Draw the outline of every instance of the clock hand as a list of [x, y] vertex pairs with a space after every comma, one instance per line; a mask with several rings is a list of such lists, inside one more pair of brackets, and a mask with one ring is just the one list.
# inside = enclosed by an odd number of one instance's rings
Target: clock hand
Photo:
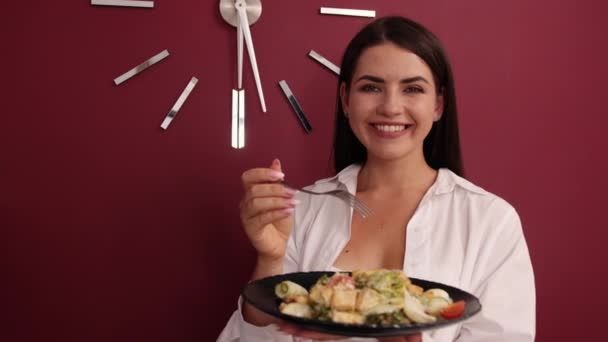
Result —
[[232, 89], [232, 113], [231, 146], [236, 149], [244, 148], [245, 144], [245, 91], [242, 87], [243, 45], [243, 40], [247, 44], [258, 91], [263, 110], [266, 111], [264, 99], [252, 42], [249, 24], [253, 24], [259, 19], [261, 12], [261, 4], [260, 0], [246, 0], [250, 3], [248, 4], [243, 0], [220, 0], [219, 10], [224, 20], [229, 24], [237, 28], [237, 61], [238, 89]]
[[246, 11], [246, 4], [245, 0], [236, 0], [235, 5], [237, 12], [239, 16], [239, 25], [241, 28], [248, 51], [250, 58], [251, 63], [262, 109], [263, 112], [266, 112], [266, 107], [262, 88], [253, 44]]
[[242, 31], [240, 18], [237, 16], [236, 20], [237, 22], [237, 59], [238, 81], [238, 89], [242, 89], [242, 77], [243, 55], [243, 31]]

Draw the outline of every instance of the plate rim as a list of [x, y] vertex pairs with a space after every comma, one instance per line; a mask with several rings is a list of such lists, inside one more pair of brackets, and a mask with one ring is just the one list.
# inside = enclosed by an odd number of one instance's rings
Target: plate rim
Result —
[[[356, 337], [382, 337], [401, 336], [419, 333], [423, 331], [439, 329], [456, 324], [460, 324], [479, 314], [483, 307], [478, 297], [465, 290], [449, 285], [443, 283], [420, 278], [408, 277], [415, 285], [418, 282], [430, 283], [446, 289], [452, 289], [470, 297], [466, 304], [473, 303], [478, 307], [471, 312], [466, 313], [457, 318], [449, 320], [443, 319], [439, 322], [425, 323], [416, 323], [404, 325], [381, 326], [349, 324], [301, 318], [284, 314], [279, 311], [278, 307], [272, 311], [260, 306], [248, 295], [247, 291], [257, 284], [271, 282], [274, 278], [278, 281], [286, 280], [295, 276], [308, 276], [316, 275], [319, 277], [325, 274], [332, 275], [336, 273], [347, 273], [352, 276], [352, 272], [348, 271], [341, 272], [335, 271], [316, 271], [304, 272], [300, 271], [280, 274], [262, 278], [251, 281], [242, 288], [241, 295], [244, 300], [258, 310], [283, 321], [296, 324], [312, 331], [327, 333], [344, 336]], [[280, 299], [276, 298], [278, 303]]]

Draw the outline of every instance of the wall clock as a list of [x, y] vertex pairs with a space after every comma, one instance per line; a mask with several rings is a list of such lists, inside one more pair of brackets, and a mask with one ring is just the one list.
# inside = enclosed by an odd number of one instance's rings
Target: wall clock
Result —
[[[245, 144], [245, 120], [244, 93], [242, 87], [243, 37], [246, 43], [259, 97], [263, 112], [266, 112], [266, 107], [252, 38], [249, 26], [253, 24], [260, 18], [262, 11], [262, 5], [260, 0], [220, 0], [219, 9], [221, 15], [225, 22], [236, 28], [237, 44], [237, 67], [238, 89], [232, 89], [232, 115], [231, 144], [233, 148], [243, 148]], [[306, 133], [312, 132], [312, 127], [295, 96], [289, 87], [286, 80], [279, 80], [279, 85]], [[320, 14], [366, 17], [375, 17], [375, 10], [364, 10], [320, 7]], [[310, 50], [309, 56], [338, 75], [340, 71], [338, 67], [313, 50]]]
[[[243, 75], [243, 59], [244, 53], [243, 44], [247, 50], [262, 112], [267, 112], [265, 99], [250, 26], [254, 24], [260, 19], [262, 12], [262, 5], [261, 0], [219, 0], [219, 12], [225, 22], [236, 29], [235, 39], [237, 47], [235, 56], [237, 72], [237, 89], [232, 89], [231, 114], [231, 146], [235, 149], [241, 149], [245, 147], [245, 90], [242, 85]], [[164, 50], [144, 61], [115, 78], [114, 83], [118, 86], [168, 57], [170, 51]], [[198, 81], [197, 77], [192, 77], [180, 94], [177, 100], [160, 124], [163, 130], [167, 129], [195, 87]], [[312, 127], [298, 101], [285, 80], [277, 81], [292, 108], [296, 116], [306, 133], [312, 132]], [[154, 1], [138, 0], [91, 0], [91, 5], [104, 6], [114, 6], [146, 8], [150, 9], [154, 8]], [[367, 10], [321, 7], [319, 11], [321, 15], [334, 15], [364, 17], [375, 17], [376, 13], [372, 10]], [[308, 56], [337, 75], [340, 73], [340, 68], [313, 50], [309, 50]]]

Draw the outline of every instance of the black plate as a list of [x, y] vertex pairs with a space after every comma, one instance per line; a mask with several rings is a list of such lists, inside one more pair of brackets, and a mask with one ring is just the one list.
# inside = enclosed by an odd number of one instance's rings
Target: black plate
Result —
[[464, 314], [456, 319], [447, 320], [440, 317], [433, 323], [388, 326], [354, 325], [322, 321], [295, 317], [283, 314], [279, 310], [278, 306], [282, 302], [275, 294], [274, 289], [277, 284], [285, 280], [290, 280], [306, 288], [310, 289], [322, 275], [326, 274], [330, 276], [336, 272], [299, 272], [265, 278], [251, 282], [243, 289], [242, 294], [245, 300], [258, 309], [268, 314], [305, 329], [336, 335], [366, 337], [386, 337], [412, 334], [443, 327], [464, 321], [478, 313], [482, 309], [478, 298], [460, 289], [439, 283], [414, 278], [410, 278], [413, 284], [420, 286], [424, 289], [438, 288], [447, 291], [454, 301], [464, 300], [466, 304]]

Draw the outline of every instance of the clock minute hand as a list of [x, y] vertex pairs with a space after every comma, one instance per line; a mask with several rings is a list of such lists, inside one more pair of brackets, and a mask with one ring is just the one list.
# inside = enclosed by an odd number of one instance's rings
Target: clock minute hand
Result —
[[[239, 16], [239, 21], [238, 25], [241, 28], [248, 51], [257, 88], [262, 109], [263, 112], [266, 112], [266, 107], [261, 83], [253, 44], [246, 11], [246, 4], [245, 0], [236, 0], [235, 5], [237, 12]], [[242, 52], [241, 54], [241, 62], [242, 60]], [[241, 69], [242, 67], [242, 61], [241, 63]]]
[[237, 29], [237, 67], [238, 85], [238, 89], [242, 89], [242, 80], [243, 58], [243, 32], [241, 26], [241, 21], [239, 17], [237, 16], [236, 20], [237, 24], [236, 31]]

